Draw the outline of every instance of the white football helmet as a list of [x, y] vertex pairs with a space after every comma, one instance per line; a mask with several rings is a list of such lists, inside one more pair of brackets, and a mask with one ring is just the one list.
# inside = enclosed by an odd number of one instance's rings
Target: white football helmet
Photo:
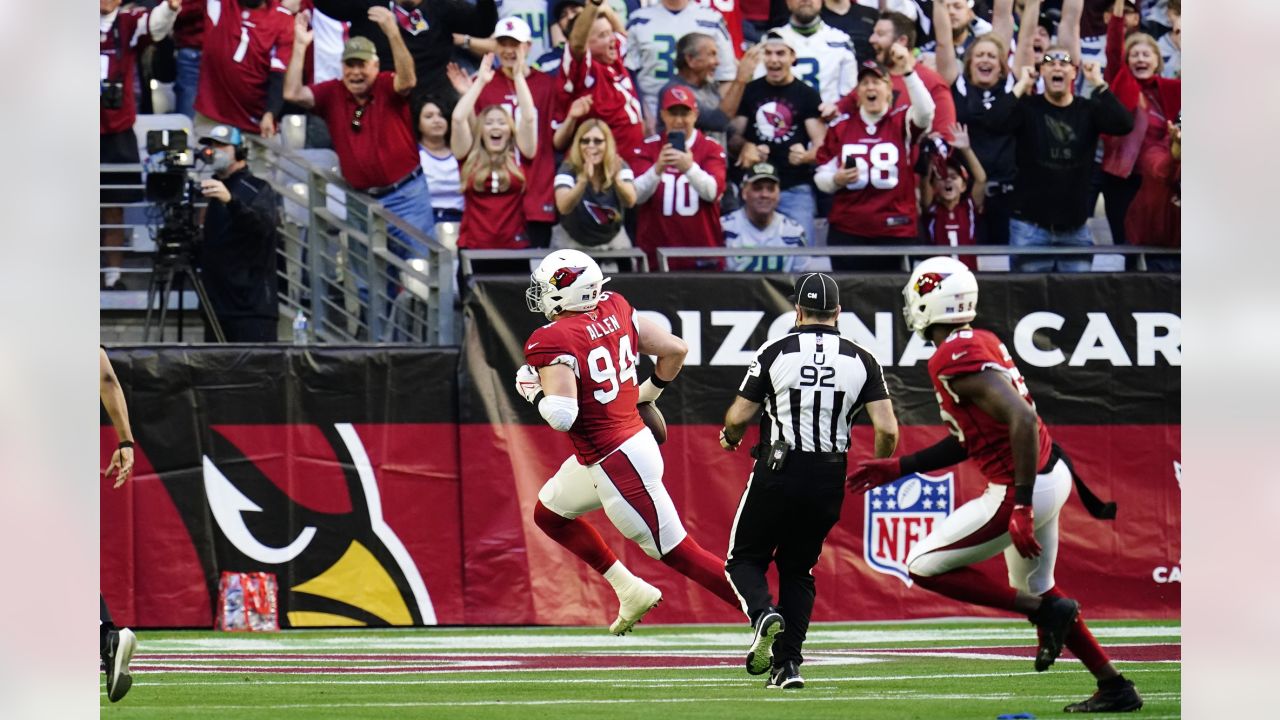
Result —
[[532, 312], [542, 312], [549, 320], [559, 313], [567, 311], [588, 311], [594, 309], [598, 303], [602, 285], [607, 281], [597, 263], [588, 255], [578, 250], [564, 249], [555, 251], [545, 257], [531, 275], [531, 283], [526, 292], [527, 307]]
[[914, 270], [903, 291], [904, 304], [903, 313], [908, 328], [926, 339], [924, 332], [931, 325], [937, 323], [958, 325], [967, 323], [975, 319], [978, 294], [978, 284], [975, 276], [961, 261], [945, 256], [936, 256], [921, 262]]

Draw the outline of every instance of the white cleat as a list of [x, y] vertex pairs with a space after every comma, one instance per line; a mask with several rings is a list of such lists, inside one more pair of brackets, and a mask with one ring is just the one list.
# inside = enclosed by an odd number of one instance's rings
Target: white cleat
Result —
[[128, 628], [122, 628], [117, 631], [113, 631], [108, 640], [108, 652], [104, 659], [106, 666], [108, 699], [113, 703], [119, 701], [131, 688], [132, 680], [128, 666], [137, 644], [134, 634]]
[[635, 582], [618, 594], [620, 605], [617, 619], [609, 626], [610, 633], [614, 635], [625, 635], [646, 614], [660, 603], [663, 595], [659, 589], [636, 577]]

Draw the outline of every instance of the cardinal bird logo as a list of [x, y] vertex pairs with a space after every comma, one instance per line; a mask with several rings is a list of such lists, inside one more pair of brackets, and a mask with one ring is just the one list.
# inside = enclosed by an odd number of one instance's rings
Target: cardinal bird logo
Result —
[[791, 109], [787, 104], [777, 101], [770, 101], [759, 106], [755, 117], [758, 136], [763, 140], [775, 142], [789, 140], [796, 130], [793, 121], [794, 115]]
[[548, 282], [557, 289], [564, 289], [572, 285], [581, 274], [585, 271], [586, 267], [563, 267], [554, 272]]
[[[203, 504], [189, 493], [179, 494], [194, 536], [208, 537], [213, 541], [204, 557], [207, 574], [215, 579], [222, 570], [272, 572], [279, 575], [282, 627], [359, 625], [368, 626], [436, 624], [436, 615], [424, 581], [401, 540], [383, 518], [379, 487], [361, 439], [353, 425], [341, 423], [331, 426], [212, 426], [211, 445], [202, 453], [200, 475], [203, 486]], [[283, 447], [307, 446], [309, 464], [297, 468], [274, 459]], [[306, 473], [307, 483], [289, 481], [299, 473]]]
[[612, 225], [619, 220], [619, 212], [614, 208], [605, 206], [589, 201], [584, 201], [583, 204], [587, 212], [597, 225], [606, 226]]
[[915, 289], [918, 295], [923, 296], [937, 289], [941, 283], [949, 275], [935, 272], [923, 273], [916, 282]]

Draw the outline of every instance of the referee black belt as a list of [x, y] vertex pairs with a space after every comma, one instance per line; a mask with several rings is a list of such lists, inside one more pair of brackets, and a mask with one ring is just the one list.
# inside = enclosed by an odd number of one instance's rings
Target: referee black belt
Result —
[[[801, 451], [791, 450], [788, 456], [814, 462], [844, 462], [847, 458], [847, 454], [843, 452], [817, 452]], [[750, 453], [752, 458], [759, 459], [767, 453], [768, 449], [768, 445], [758, 444], [753, 446]]]
[[420, 164], [417, 168], [400, 180], [393, 184], [385, 186], [372, 187], [365, 190], [365, 193], [375, 198], [383, 197], [392, 193], [408, 184], [423, 175], [423, 170]]

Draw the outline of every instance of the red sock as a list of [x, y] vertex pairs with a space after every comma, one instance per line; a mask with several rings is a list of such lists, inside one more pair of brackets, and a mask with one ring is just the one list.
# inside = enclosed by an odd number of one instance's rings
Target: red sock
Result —
[[703, 548], [689, 535], [662, 558], [663, 562], [716, 595], [736, 609], [740, 609], [740, 604], [727, 579], [723, 560], [717, 558]]
[[1015, 610], [1016, 590], [1006, 585], [1002, 585], [971, 567], [963, 567], [934, 576], [927, 577], [911, 574], [912, 580], [923, 588], [950, 598], [978, 605], [1011, 611]]
[[580, 518], [568, 519], [553, 512], [538, 501], [534, 508], [533, 518], [536, 525], [546, 534], [585, 562], [602, 575], [617, 561], [617, 557], [604, 541], [600, 534], [588, 523]]
[[[1110, 662], [1109, 657], [1092, 634], [1085, 622], [1082, 612], [1066, 639], [1066, 647], [1094, 674]], [[1056, 587], [1042, 594], [1041, 597], [1067, 597]]]

